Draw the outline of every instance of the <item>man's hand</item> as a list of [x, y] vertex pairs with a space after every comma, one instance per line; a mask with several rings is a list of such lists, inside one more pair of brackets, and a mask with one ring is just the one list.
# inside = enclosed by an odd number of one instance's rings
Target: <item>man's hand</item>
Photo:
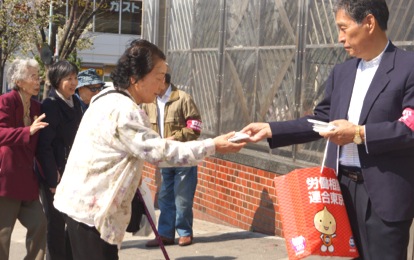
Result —
[[218, 136], [212, 140], [215, 142], [216, 152], [223, 153], [233, 153], [237, 152], [243, 148], [246, 144], [246, 142], [240, 142], [236, 143], [230, 142], [227, 140], [233, 136], [234, 136], [235, 132], [231, 132], [224, 135]]
[[341, 119], [343, 120], [337, 120], [329, 122], [337, 127], [333, 130], [325, 132], [320, 132], [320, 135], [332, 142], [336, 144], [341, 146], [346, 144], [353, 143], [353, 141], [355, 134], [356, 125], [346, 120]]
[[250, 135], [250, 138], [246, 139], [246, 141], [253, 142], [257, 142], [262, 140], [266, 138], [271, 138], [272, 134], [271, 129], [269, 123], [251, 123], [240, 131], [242, 133], [246, 133]]
[[36, 118], [36, 116], [34, 121], [30, 127], [30, 135], [32, 135], [36, 133], [39, 130], [49, 125], [47, 122], [42, 122], [42, 120], [46, 117], [44, 113], [43, 114]]

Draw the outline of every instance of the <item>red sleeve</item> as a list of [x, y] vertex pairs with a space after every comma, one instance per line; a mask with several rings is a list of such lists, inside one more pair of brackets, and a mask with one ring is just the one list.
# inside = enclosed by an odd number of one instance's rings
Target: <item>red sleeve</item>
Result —
[[23, 107], [19, 107], [16, 103], [11, 95], [4, 94], [4, 95], [0, 97], [0, 146], [24, 145], [28, 144], [30, 140], [30, 127], [25, 127], [23, 124], [23, 119], [18, 117], [18, 114], [22, 113]]

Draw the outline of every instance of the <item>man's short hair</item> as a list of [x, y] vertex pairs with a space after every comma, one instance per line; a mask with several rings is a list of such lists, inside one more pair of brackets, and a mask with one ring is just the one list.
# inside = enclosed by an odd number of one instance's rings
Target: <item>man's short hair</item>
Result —
[[356, 23], [361, 24], [363, 20], [367, 15], [372, 14], [377, 21], [380, 27], [383, 31], [387, 31], [387, 25], [389, 17], [389, 12], [387, 4], [385, 0], [338, 0], [335, 7], [335, 12], [341, 9], [345, 11]]

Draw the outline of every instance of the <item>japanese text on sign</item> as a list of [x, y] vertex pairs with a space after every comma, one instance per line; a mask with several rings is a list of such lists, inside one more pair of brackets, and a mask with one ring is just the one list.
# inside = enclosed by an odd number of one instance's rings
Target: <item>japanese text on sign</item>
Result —
[[120, 12], [118, 11], [122, 8], [122, 12], [139, 13], [140, 11], [140, 7], [137, 3], [133, 2], [123, 2], [123, 6], [121, 8], [119, 2], [112, 1], [111, 4], [110, 11]]
[[339, 183], [336, 178], [318, 177], [314, 177], [312, 178], [307, 178], [306, 181], [310, 202], [311, 203], [320, 203], [329, 204], [344, 205], [343, 198], [340, 189]]

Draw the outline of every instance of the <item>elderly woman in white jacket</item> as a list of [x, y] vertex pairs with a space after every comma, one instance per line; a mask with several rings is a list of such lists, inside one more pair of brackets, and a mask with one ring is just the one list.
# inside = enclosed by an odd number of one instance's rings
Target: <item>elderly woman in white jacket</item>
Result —
[[150, 128], [150, 124], [144, 111], [140, 109], [139, 104], [153, 102], [159, 93], [167, 70], [164, 53], [154, 45], [144, 40], [137, 40], [132, 42], [120, 59], [111, 76], [115, 87], [106, 89], [93, 98], [91, 105], [84, 115], [72, 148], [63, 177], [56, 191], [54, 204], [56, 208], [67, 215], [66, 220], [70, 237], [74, 259], [118, 259], [118, 250], [122, 242], [131, 215], [131, 202], [140, 181], [144, 161], [160, 166], [196, 165], [205, 157], [215, 153], [238, 152], [246, 143], [232, 143], [227, 140], [235, 133], [231, 133], [211, 139], [188, 142], [180, 142], [163, 139]]

